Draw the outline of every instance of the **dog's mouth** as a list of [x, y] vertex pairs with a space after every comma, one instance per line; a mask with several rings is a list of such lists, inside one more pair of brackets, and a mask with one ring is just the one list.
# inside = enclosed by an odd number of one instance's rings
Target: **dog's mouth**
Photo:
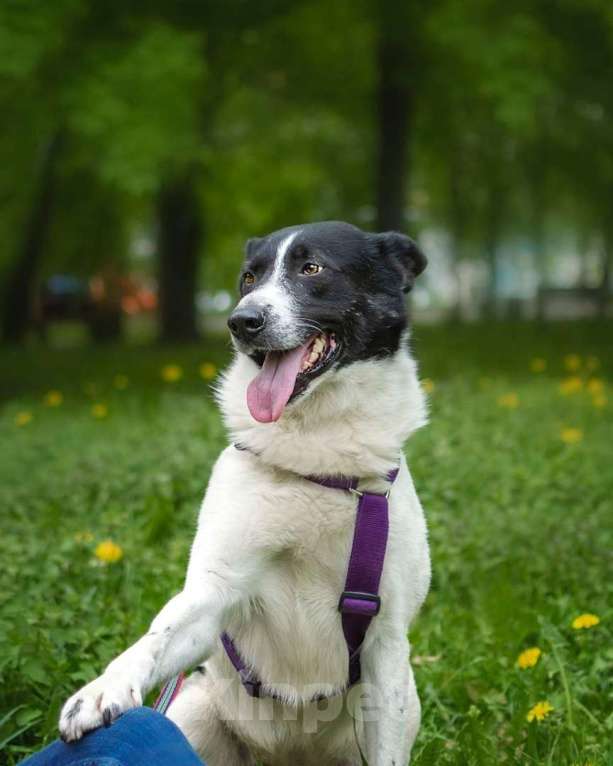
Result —
[[256, 353], [254, 357], [257, 363], [261, 365], [261, 369], [249, 385], [247, 391], [247, 402], [251, 415], [255, 420], [265, 423], [276, 421], [280, 418], [286, 405], [295, 397], [305, 391], [311, 381], [328, 369], [338, 355], [339, 347], [334, 333], [322, 332], [312, 336], [301, 346], [288, 350], [274, 350]]

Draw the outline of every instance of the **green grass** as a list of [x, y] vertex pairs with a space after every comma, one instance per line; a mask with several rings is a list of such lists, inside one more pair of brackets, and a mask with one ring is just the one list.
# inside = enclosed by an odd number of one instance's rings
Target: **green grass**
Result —
[[[430, 425], [412, 438], [406, 451], [429, 522], [434, 572], [432, 590], [411, 634], [424, 721], [415, 749], [414, 764], [611, 764], [613, 731], [611, 696], [611, 572], [613, 485], [613, 325], [582, 324], [545, 326], [495, 324], [464, 327], [417, 328], [413, 342], [424, 375], [434, 380]], [[117, 652], [136, 639], [171, 593], [180, 588], [199, 502], [213, 462], [226, 439], [207, 384], [197, 375], [200, 361], [226, 362], [226, 345], [218, 341], [184, 349], [113, 348], [94, 350], [0, 352], [0, 552], [0, 749], [10, 765], [54, 737], [59, 706], [73, 688], [95, 676]], [[571, 352], [582, 355], [581, 376], [587, 379], [586, 357], [597, 356], [601, 368], [590, 374], [606, 381], [608, 405], [598, 409], [587, 390], [563, 397], [558, 382], [568, 376], [562, 358]], [[111, 537], [125, 553], [120, 563], [99, 566], [93, 554], [96, 543]], [[534, 645], [544, 652], [535, 667], [520, 671], [515, 664], [519, 652]], [[525, 714], [539, 700], [548, 700], [555, 709], [544, 721], [528, 723]], [[585, 611], [599, 615], [601, 623], [590, 630], [572, 630], [571, 619]], [[166, 363], [179, 363], [185, 374], [178, 383], [163, 383], [159, 370]], [[41, 400], [48, 389], [60, 389], [65, 399], [58, 408], [45, 407]], [[560, 432], [567, 427], [582, 429], [583, 439], [565, 445]], [[90, 414], [93, 403], [106, 403], [109, 416], [98, 421]], [[547, 370], [539, 375], [529, 370], [534, 356], [547, 359]], [[497, 399], [512, 392], [518, 396], [517, 409], [504, 408]], [[113, 387], [117, 373], [127, 374], [131, 384], [123, 391]], [[32, 421], [19, 428], [14, 421], [19, 412], [31, 413]], [[88, 531], [92, 541], [78, 539]]]

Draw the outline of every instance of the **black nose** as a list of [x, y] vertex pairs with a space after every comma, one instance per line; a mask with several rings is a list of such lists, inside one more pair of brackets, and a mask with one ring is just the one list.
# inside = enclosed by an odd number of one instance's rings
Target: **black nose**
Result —
[[237, 339], [245, 341], [253, 340], [264, 327], [266, 323], [266, 314], [262, 309], [254, 307], [245, 307], [241, 308], [237, 308], [231, 315], [228, 321], [228, 325], [232, 333]]

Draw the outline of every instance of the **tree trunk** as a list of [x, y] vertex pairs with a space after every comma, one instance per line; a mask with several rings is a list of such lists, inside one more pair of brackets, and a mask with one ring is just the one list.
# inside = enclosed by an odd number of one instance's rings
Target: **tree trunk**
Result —
[[611, 293], [611, 278], [613, 255], [613, 228], [608, 219], [605, 223], [605, 230], [603, 240], [601, 281], [600, 283], [598, 307], [598, 314], [602, 319], [607, 316]]
[[500, 290], [500, 275], [499, 250], [502, 220], [503, 191], [497, 179], [493, 179], [489, 191], [489, 198], [485, 234], [484, 249], [489, 272], [487, 292], [484, 307], [486, 316], [494, 317], [498, 316], [498, 297]]
[[536, 317], [539, 321], [544, 320], [545, 308], [543, 301], [543, 289], [548, 286], [546, 223], [547, 205], [547, 178], [549, 166], [549, 142], [545, 133], [529, 148], [526, 158], [527, 175], [530, 197], [530, 228], [533, 252], [533, 263], [537, 278]]
[[400, 229], [404, 228], [409, 174], [409, 149], [412, 117], [414, 108], [414, 84], [416, 73], [413, 64], [416, 59], [416, 54], [410, 38], [416, 37], [414, 26], [403, 5], [392, 0], [382, 0], [378, 28], [377, 55], [378, 76], [377, 91], [377, 159], [376, 182], [377, 225], [379, 230]]
[[38, 184], [26, 222], [24, 235], [19, 248], [15, 264], [8, 274], [2, 304], [2, 336], [7, 343], [19, 343], [23, 341], [29, 328], [32, 316], [32, 309], [37, 277], [49, 231], [57, 179], [58, 162], [63, 142], [63, 134], [58, 130], [43, 148], [38, 177]]
[[543, 290], [547, 285], [548, 278], [546, 242], [543, 210], [534, 204], [532, 215], [532, 223], [533, 255], [538, 284], [537, 285], [536, 318], [540, 321], [544, 320], [545, 312], [545, 308], [543, 300]]
[[197, 282], [199, 253], [202, 239], [202, 215], [196, 187], [196, 171], [191, 169], [163, 184], [158, 196], [158, 227], [159, 333], [163, 341], [187, 341], [196, 339], [198, 335], [195, 297]]
[[449, 205], [448, 211], [450, 242], [450, 257], [451, 261], [450, 268], [455, 284], [456, 293], [454, 302], [450, 311], [449, 318], [454, 323], [461, 321], [463, 313], [460, 272], [460, 265], [463, 255], [466, 224], [469, 213], [466, 209], [465, 200], [467, 196], [462, 186], [464, 175], [462, 164], [462, 149], [456, 140], [452, 149], [449, 167], [449, 197], [448, 201]]

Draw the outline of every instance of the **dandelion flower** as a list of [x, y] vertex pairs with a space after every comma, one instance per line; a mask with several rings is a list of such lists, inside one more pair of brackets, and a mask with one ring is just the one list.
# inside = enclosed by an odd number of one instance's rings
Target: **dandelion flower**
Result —
[[607, 399], [606, 396], [602, 395], [597, 395], [592, 398], [592, 402], [594, 406], [595, 407], [600, 409], [605, 407], [607, 403]]
[[499, 396], [497, 401], [499, 406], [510, 409], [516, 409], [519, 405], [519, 398], [517, 394], [513, 392]]
[[538, 701], [529, 711], [526, 716], [526, 721], [531, 722], [534, 720], [541, 721], [549, 715], [554, 709], [552, 705], [547, 701]]
[[212, 380], [215, 376], [217, 372], [217, 368], [216, 365], [210, 362], [205, 362], [200, 365], [199, 370], [200, 376], [205, 380]]
[[577, 372], [581, 367], [581, 357], [576, 354], [569, 354], [564, 357], [564, 365], [565, 369], [571, 372]]
[[127, 376], [123, 374], [116, 374], [113, 380], [113, 384], [115, 388], [119, 390], [123, 390], [127, 388], [129, 384], [129, 380]]
[[579, 442], [583, 439], [583, 432], [581, 429], [573, 427], [566, 427], [561, 430], [560, 437], [563, 442], [570, 445], [575, 444]]
[[101, 542], [96, 546], [94, 553], [97, 558], [104, 563], [115, 563], [123, 557], [123, 550], [120, 546], [109, 539]]
[[44, 398], [44, 402], [45, 406], [50, 407], [57, 407], [61, 405], [63, 401], [63, 396], [61, 392], [57, 390], [51, 390], [46, 393]]
[[581, 378], [577, 376], [574, 376], [567, 378], [560, 383], [559, 390], [562, 395], [571, 395], [576, 393], [582, 390], [583, 386], [583, 382]]
[[531, 371], [535, 373], [541, 373], [545, 371], [547, 364], [544, 358], [537, 357], [531, 360], [530, 367]]
[[105, 419], [108, 415], [108, 408], [106, 404], [102, 403], [97, 403], [92, 406], [91, 411], [92, 416], [97, 419]]
[[540, 648], [536, 647], [532, 647], [523, 651], [519, 656], [517, 660], [517, 664], [520, 669], [527, 669], [535, 666], [537, 663], [542, 653]]
[[586, 387], [589, 393], [593, 395], [598, 395], [604, 393], [604, 381], [599, 378], [593, 378], [589, 380]]
[[426, 394], [430, 394], [434, 391], [435, 387], [434, 381], [430, 378], [426, 378], [421, 381], [421, 385], [423, 390]]
[[170, 364], [162, 367], [161, 374], [162, 378], [165, 382], [172, 383], [179, 381], [183, 376], [183, 371], [181, 367], [175, 364]]
[[600, 360], [595, 356], [588, 356], [586, 359], [586, 368], [588, 371], [592, 371], [596, 370], [600, 368]]
[[19, 427], [23, 427], [29, 424], [33, 420], [33, 416], [31, 412], [27, 411], [22, 411], [17, 413], [15, 417], [15, 425]]
[[586, 613], [580, 615], [573, 620], [571, 624], [575, 630], [592, 628], [600, 623], [600, 620], [598, 616], [590, 613]]

